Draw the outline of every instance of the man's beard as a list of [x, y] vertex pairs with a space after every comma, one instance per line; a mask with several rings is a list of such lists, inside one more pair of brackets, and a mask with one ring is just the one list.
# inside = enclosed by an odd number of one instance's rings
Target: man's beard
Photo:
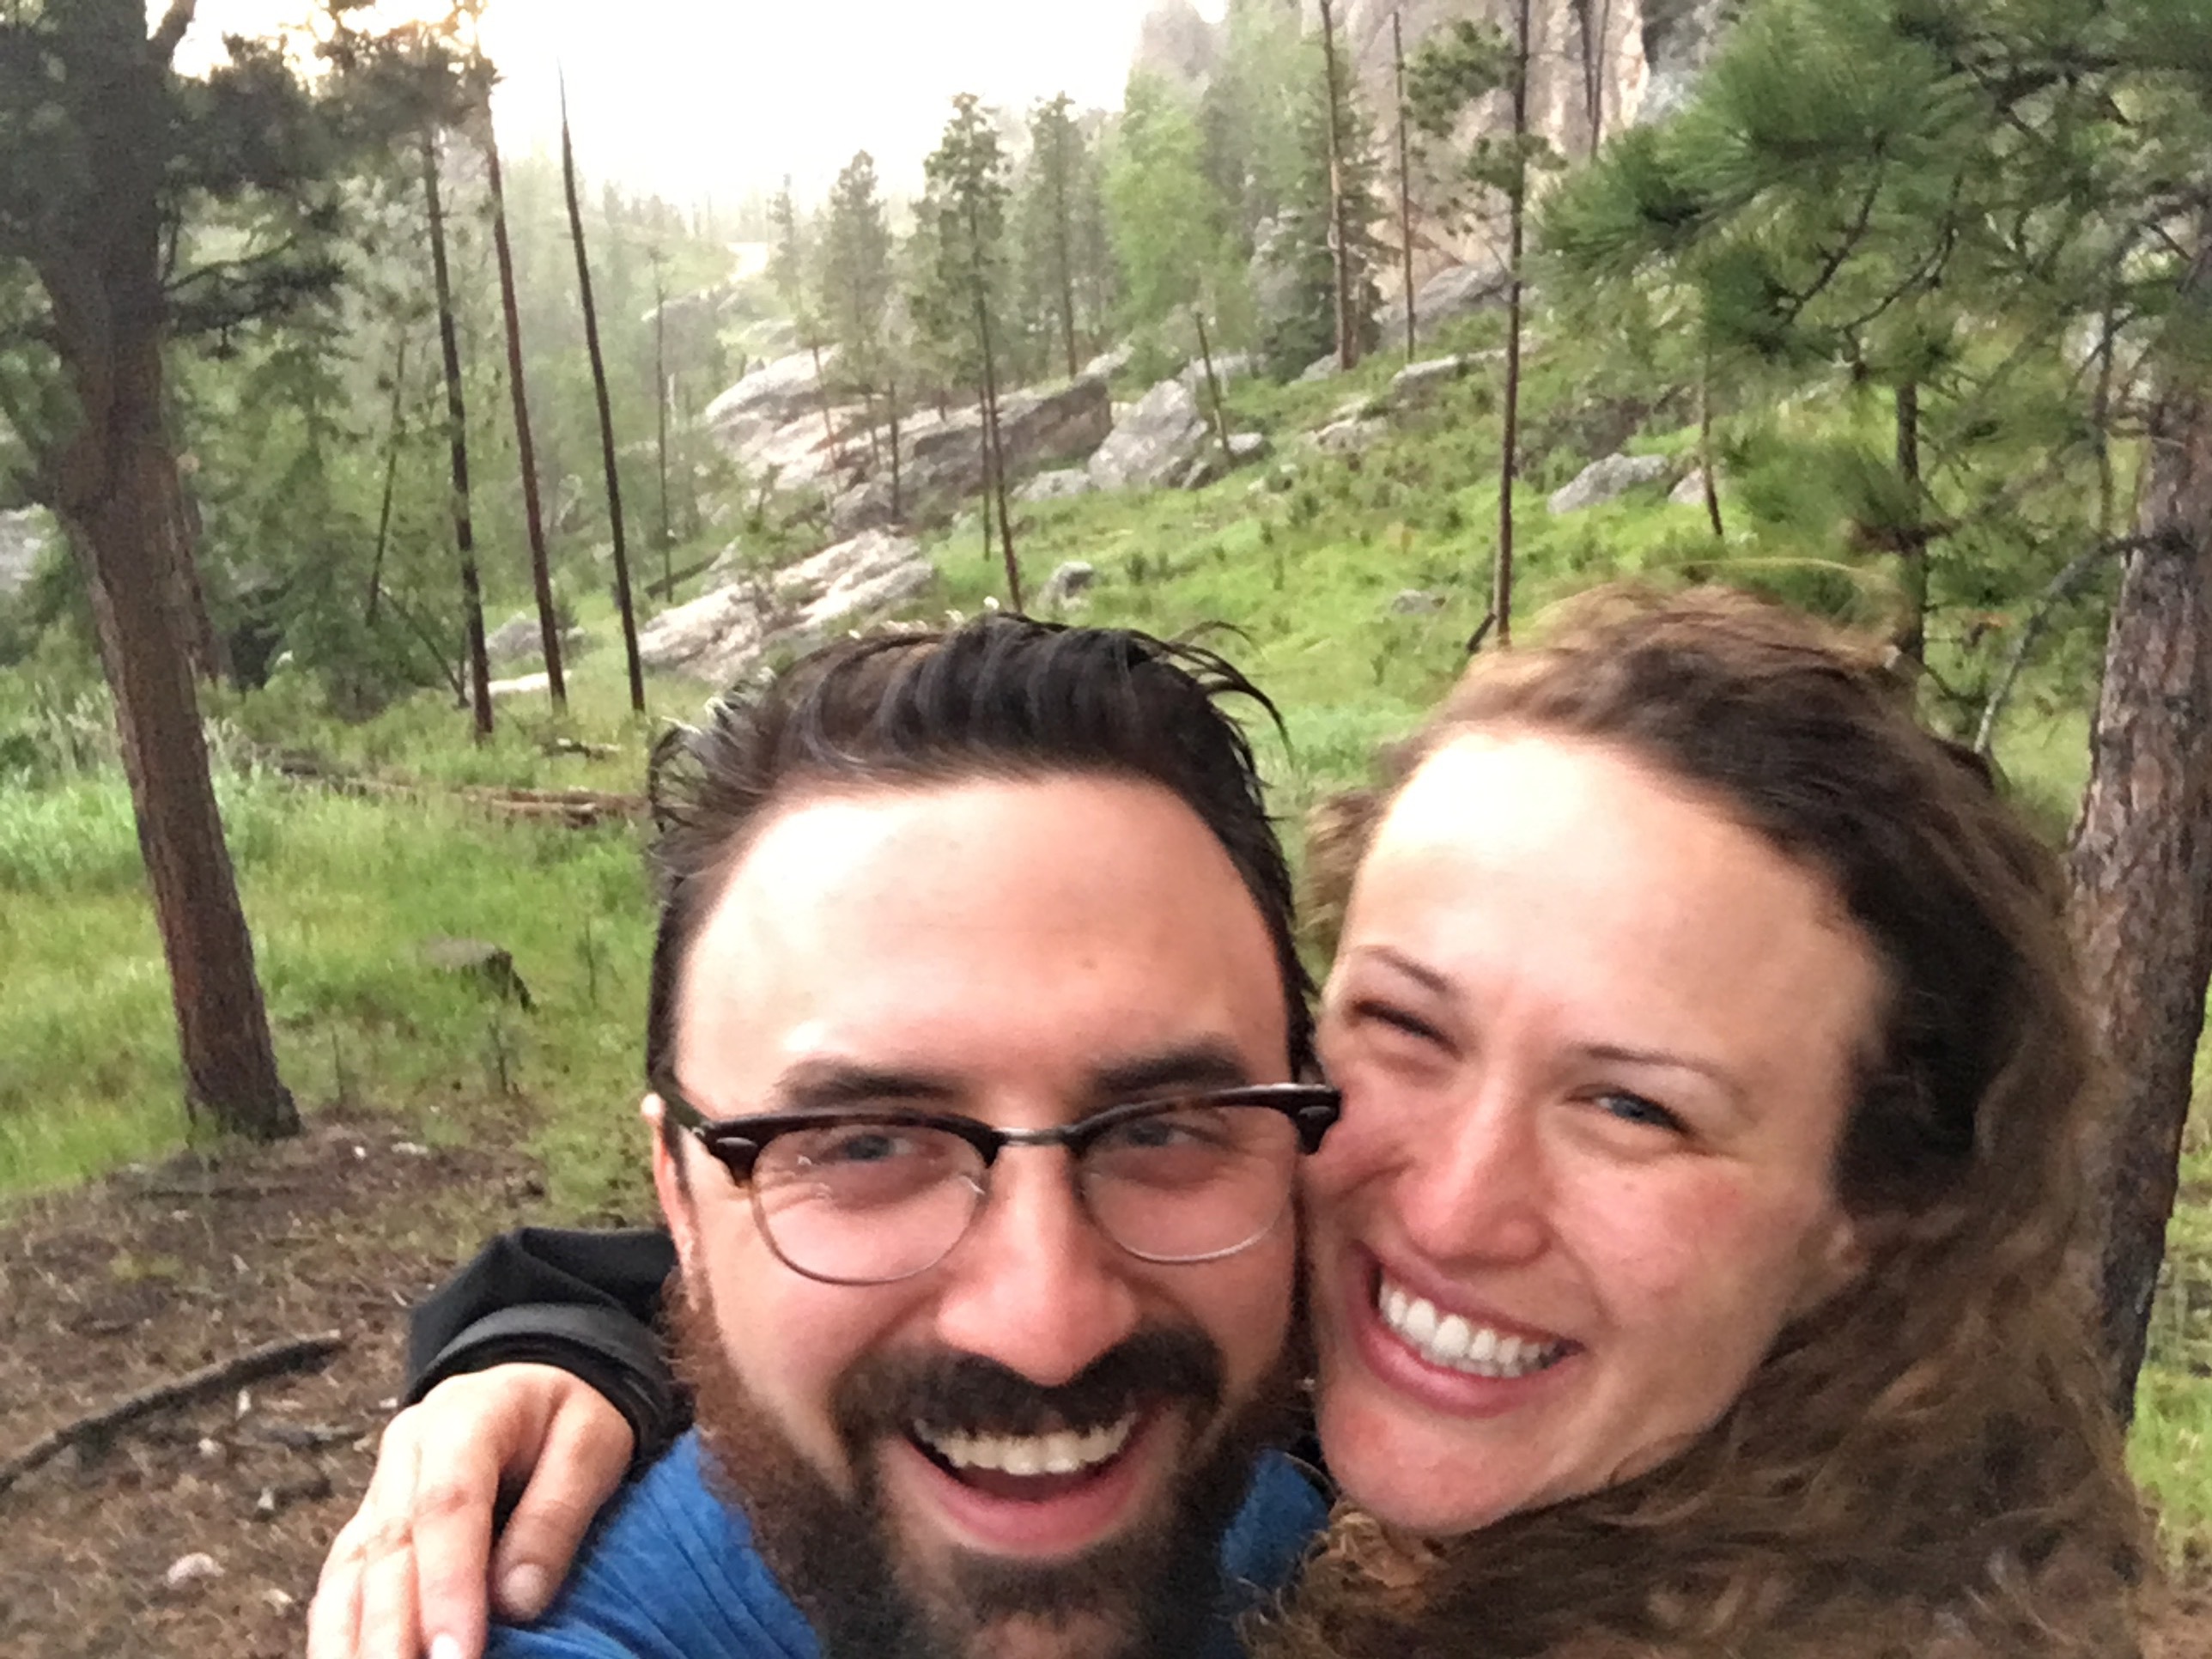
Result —
[[[982, 1356], [946, 1350], [864, 1358], [837, 1382], [831, 1412], [854, 1491], [840, 1493], [784, 1434], [735, 1373], [704, 1297], [687, 1281], [673, 1306], [678, 1370], [695, 1392], [696, 1419], [719, 1485], [748, 1513], [760, 1553], [813, 1626], [825, 1659], [972, 1659], [1046, 1653], [1061, 1659], [1182, 1659], [1202, 1648], [1205, 1625], [1218, 1604], [1218, 1540], [1245, 1492], [1258, 1452], [1282, 1437], [1291, 1410], [1290, 1367], [1278, 1367], [1250, 1401], [1224, 1415], [1219, 1351], [1191, 1328], [1151, 1327], [1110, 1350], [1068, 1384], [1046, 1389]], [[1200, 1461], [1149, 1514], [1070, 1561], [1037, 1562], [990, 1556], [948, 1543], [941, 1567], [913, 1559], [884, 1500], [879, 1459], [884, 1443], [920, 1421], [937, 1429], [1016, 1434], [1113, 1420], [1132, 1407], [1180, 1406], [1194, 1449], [1212, 1437]]]

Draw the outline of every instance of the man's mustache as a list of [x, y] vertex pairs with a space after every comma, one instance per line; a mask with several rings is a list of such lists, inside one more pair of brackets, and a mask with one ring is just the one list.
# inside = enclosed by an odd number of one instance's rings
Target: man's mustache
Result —
[[1102, 1355], [1064, 1385], [1041, 1386], [994, 1359], [970, 1352], [951, 1350], [879, 1355], [860, 1362], [840, 1380], [831, 1404], [836, 1422], [849, 1446], [921, 1425], [939, 1431], [1024, 1436], [1090, 1429], [1117, 1422], [1136, 1407], [1169, 1400], [1188, 1401], [1208, 1414], [1218, 1407], [1224, 1386], [1223, 1359], [1215, 1344], [1188, 1328], [1161, 1327], [1141, 1330]]

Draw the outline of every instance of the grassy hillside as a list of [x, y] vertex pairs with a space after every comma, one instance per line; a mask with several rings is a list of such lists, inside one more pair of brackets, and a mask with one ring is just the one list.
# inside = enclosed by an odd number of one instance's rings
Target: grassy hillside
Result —
[[[286, 1077], [307, 1109], [367, 1100], [401, 1115], [425, 1140], [462, 1139], [489, 1097], [513, 1097], [553, 1176], [545, 1212], [554, 1218], [642, 1216], [649, 1206], [634, 1115], [651, 912], [633, 827], [575, 829], [502, 821], [448, 791], [488, 784], [635, 791], [657, 723], [695, 712], [708, 688], [674, 678], [653, 682], [649, 720], [629, 714], [619, 647], [606, 642], [571, 665], [572, 714], [556, 724], [541, 697], [503, 702], [497, 740], [478, 747], [445, 696], [426, 693], [358, 725], [322, 713], [309, 685], [286, 677], [215, 710], [225, 810]], [[1478, 370], [1356, 456], [1321, 455], [1301, 435], [1353, 401], [1382, 392], [1395, 359], [1316, 386], [1232, 387], [1231, 424], [1270, 434], [1272, 456], [1205, 490], [1091, 497], [1018, 509], [1023, 562], [1034, 586], [1063, 559], [1087, 560], [1099, 574], [1082, 619], [1177, 635], [1202, 628], [1279, 700], [1289, 738], [1258, 734], [1278, 805], [1289, 819], [1328, 790], [1361, 780], [1376, 744], [1405, 732], [1455, 674], [1485, 610], [1497, 509], [1495, 374]], [[187, 1139], [163, 973], [123, 783], [103, 753], [106, 713], [26, 668], [0, 677], [0, 1194], [62, 1186], [166, 1152]], [[1685, 410], [1598, 383], [1592, 366], [1562, 346], [1534, 359], [1530, 472], [1517, 508], [1522, 625], [1553, 599], [1609, 576], [1741, 581], [1873, 625], [1891, 615], [1895, 586], [1879, 556], [1839, 554], [1832, 526], [1729, 495], [1729, 536], [1717, 542], [1700, 506], [1670, 505], [1662, 483], [1585, 513], [1553, 517], [1545, 495], [1617, 447], [1685, 458], [1694, 440]], [[2134, 1449], [2180, 1547], [2212, 1545], [2212, 1139], [2200, 1113]], [[2087, 653], [2076, 645], [2031, 672], [1997, 745], [2012, 784], [2053, 838], [2063, 834], [2086, 770]], [[942, 582], [915, 617], [970, 614], [994, 599], [1001, 577], [972, 518], [928, 538]], [[428, 965], [422, 945], [442, 935], [485, 939], [511, 951], [533, 1012]], [[336, 769], [425, 786], [412, 798], [366, 798], [283, 779], [269, 763], [281, 750], [310, 750]], [[1930, 665], [1943, 685], [1967, 684], [1982, 667], [1965, 622], [1938, 617]], [[743, 526], [739, 539], [760, 558], [797, 544], [792, 536]], [[1845, 430], [1864, 416], [1844, 399], [1795, 416]], [[604, 598], [580, 606], [580, 621], [605, 642], [614, 633]], [[1484, 349], [1492, 324], [1476, 321], [1437, 350]], [[1394, 609], [1408, 590], [1434, 595], [1434, 608]], [[678, 569], [715, 550], [706, 544], [671, 556]]]

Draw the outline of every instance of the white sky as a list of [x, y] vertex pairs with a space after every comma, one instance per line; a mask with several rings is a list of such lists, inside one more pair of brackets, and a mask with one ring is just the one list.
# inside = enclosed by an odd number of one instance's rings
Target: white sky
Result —
[[[502, 148], [519, 153], [558, 142], [557, 70], [565, 68], [580, 165], [588, 176], [653, 191], [690, 207], [708, 198], [732, 205], [752, 188], [770, 189], [788, 172], [802, 200], [817, 200], [855, 149], [868, 149], [890, 192], [918, 193], [920, 161], [937, 143], [955, 94], [967, 90], [1018, 110], [1065, 89], [1083, 106], [1117, 107], [1148, 0], [489, 0], [483, 24], [485, 47], [505, 76], [495, 107]], [[270, 33], [303, 14], [300, 0], [204, 0], [179, 61], [185, 66], [219, 55], [223, 33]], [[404, 15], [443, 14], [434, 0], [386, 0], [386, 11]], [[1224, 0], [1197, 0], [1201, 13], [1218, 18]]]

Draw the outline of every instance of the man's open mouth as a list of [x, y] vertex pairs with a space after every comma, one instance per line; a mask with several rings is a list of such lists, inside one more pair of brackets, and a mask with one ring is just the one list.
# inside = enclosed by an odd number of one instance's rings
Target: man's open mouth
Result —
[[1111, 1421], [1084, 1426], [1062, 1426], [1042, 1433], [1011, 1434], [980, 1430], [956, 1430], [916, 1422], [908, 1426], [908, 1437], [927, 1460], [953, 1480], [995, 1498], [1043, 1503], [1078, 1489], [1103, 1475], [1124, 1455], [1142, 1420], [1143, 1413], [1132, 1408]]

